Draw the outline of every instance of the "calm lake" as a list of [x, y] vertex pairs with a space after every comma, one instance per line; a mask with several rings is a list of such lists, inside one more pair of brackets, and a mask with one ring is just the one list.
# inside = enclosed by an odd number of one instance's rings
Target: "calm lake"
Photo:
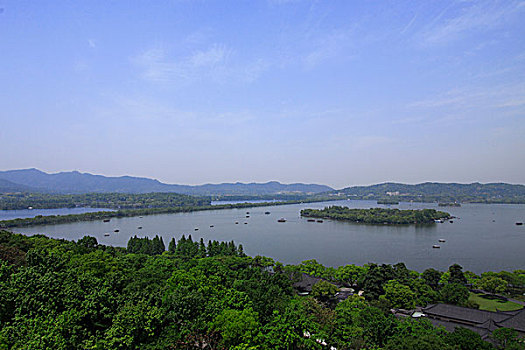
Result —
[[[324, 220], [324, 223], [310, 222], [298, 215], [302, 208], [323, 208], [330, 205], [342, 205], [354, 208], [386, 207], [372, 201], [338, 201], [241, 209], [219, 210], [115, 219], [106, 224], [100, 221], [22, 228], [12, 230], [29, 235], [41, 233], [50, 237], [76, 240], [86, 235], [96, 236], [99, 243], [125, 247], [130, 236], [162, 236], [166, 245], [172, 237], [179, 238], [183, 234], [191, 234], [194, 239], [233, 241], [243, 244], [245, 252], [251, 256], [260, 255], [271, 257], [283, 263], [298, 263], [305, 260], [314, 259], [327, 266], [338, 266], [347, 264], [384, 263], [405, 262], [408, 268], [421, 271], [429, 267], [445, 270], [453, 263], [458, 263], [468, 270], [475, 272], [525, 269], [525, 226], [516, 226], [515, 222], [525, 222], [525, 205], [514, 205], [464, 204], [460, 207], [440, 207], [431, 203], [404, 203], [390, 207], [402, 209], [414, 209], [431, 208], [446, 211], [457, 217], [452, 224], [448, 222], [421, 226], [403, 226], [369, 225]], [[280, 217], [287, 218], [285, 223], [276, 222]], [[432, 249], [433, 244], [439, 244], [441, 249]], [[446, 239], [445, 243], [438, 243], [438, 239]], [[114, 233], [114, 229], [119, 229], [120, 233]], [[111, 233], [108, 238], [103, 233]], [[245, 212], [250, 212], [248, 219]]]

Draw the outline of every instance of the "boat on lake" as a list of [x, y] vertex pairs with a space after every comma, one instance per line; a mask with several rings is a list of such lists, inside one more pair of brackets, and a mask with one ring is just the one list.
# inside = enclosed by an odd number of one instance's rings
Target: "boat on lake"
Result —
[[215, 225], [210, 225], [210, 228], [213, 228], [214, 226]]
[[307, 219], [307, 222], [314, 222], [317, 220], [313, 219]]
[[115, 229], [114, 232], [119, 232], [120, 230], [119, 229]]
[[109, 233], [105, 233], [104, 236], [106, 236], [106, 237], [111, 235]]
[[276, 221], [282, 223], [286, 222], [286, 220], [287, 219], [281, 218]]
[[437, 241], [441, 242], [445, 242], [445, 239], [440, 239]]
[[519, 226], [523, 225], [523, 222], [516, 222], [515, 224]]
[[251, 216], [247, 215], [246, 214], [246, 218], [249, 218]]
[[239, 222], [235, 222], [235, 224], [239, 224]]
[[268, 211], [263, 214], [268, 215], [271, 213]]
[[110, 222], [110, 219], [104, 219], [103, 222]]
[[193, 229], [196, 231], [197, 231], [200, 229], [198, 228]]
[[138, 226], [137, 229], [142, 229], [142, 226]]
[[318, 223], [323, 223], [325, 221], [321, 220], [317, 220]]
[[439, 249], [440, 249], [440, 246], [438, 245], [433, 245], [432, 248]]

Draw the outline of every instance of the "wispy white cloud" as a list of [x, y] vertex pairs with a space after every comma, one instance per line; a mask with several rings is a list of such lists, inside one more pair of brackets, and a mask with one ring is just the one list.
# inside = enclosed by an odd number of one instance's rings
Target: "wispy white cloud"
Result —
[[213, 68], [217, 66], [221, 65], [227, 62], [229, 57], [231, 56], [232, 50], [227, 48], [223, 45], [215, 45], [203, 51], [198, 51], [188, 57], [187, 60], [186, 65], [197, 68], [205, 67], [209, 67]]
[[472, 31], [482, 31], [491, 29], [504, 23], [513, 15], [521, 11], [525, 10], [524, 2], [520, 1], [474, 1], [472, 2], [464, 2], [461, 4], [457, 14], [446, 17], [445, 13], [452, 12], [452, 8], [448, 7], [440, 13], [432, 23], [423, 32], [423, 40], [425, 44], [444, 44], [456, 40]]
[[410, 108], [437, 108], [444, 107], [465, 109], [472, 108], [497, 108], [518, 106], [522, 105], [525, 98], [525, 83], [520, 82], [516, 83], [510, 83], [491, 86], [476, 87], [471, 86], [460, 88], [452, 89], [434, 97], [413, 102], [407, 105]]
[[350, 43], [350, 36], [348, 31], [336, 31], [321, 37], [317, 37], [311, 49], [303, 56], [302, 60], [306, 68], [311, 69], [329, 59], [340, 56]]
[[244, 82], [254, 82], [268, 66], [263, 59], [259, 59], [243, 63], [235, 60], [236, 56], [235, 52], [232, 48], [219, 44], [213, 44], [203, 49], [194, 51], [188, 54], [174, 57], [169, 57], [166, 49], [158, 46], [143, 52], [137, 56], [132, 58], [132, 62], [141, 69], [141, 75], [143, 79], [154, 82], [167, 82], [188, 83], [206, 80], [210, 80], [219, 83], [223, 83], [227, 81]]
[[418, 16], [419, 15], [415, 14], [406, 26], [401, 30], [400, 34], [405, 34], [412, 26], [416, 20]]

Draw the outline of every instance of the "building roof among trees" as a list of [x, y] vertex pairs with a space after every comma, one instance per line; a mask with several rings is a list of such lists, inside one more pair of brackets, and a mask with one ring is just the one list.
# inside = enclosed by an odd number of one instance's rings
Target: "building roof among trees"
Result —
[[424, 313], [428, 316], [430, 321], [437, 326], [444, 326], [447, 331], [452, 331], [457, 327], [464, 327], [472, 330], [479, 334], [484, 339], [490, 335], [495, 330], [502, 327], [515, 329], [519, 332], [525, 333], [525, 309], [509, 312], [494, 312], [468, 308], [446, 304], [434, 304], [423, 309]]
[[434, 316], [448, 318], [475, 324], [481, 324], [491, 319], [496, 322], [500, 322], [510, 317], [510, 314], [499, 312], [494, 312], [475, 309], [446, 304], [434, 304], [423, 309], [425, 314]]
[[512, 316], [505, 320], [498, 323], [499, 326], [507, 328], [512, 328], [518, 331], [523, 332], [525, 333], [525, 309], [521, 309], [520, 312]]
[[312, 286], [323, 279], [321, 278], [316, 277], [303, 273], [300, 281], [293, 283], [293, 287], [301, 291], [310, 292], [312, 291]]

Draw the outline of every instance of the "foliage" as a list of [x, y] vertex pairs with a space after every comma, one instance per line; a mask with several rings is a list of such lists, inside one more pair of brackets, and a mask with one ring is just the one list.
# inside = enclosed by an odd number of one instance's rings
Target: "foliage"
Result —
[[428, 268], [422, 273], [421, 277], [425, 283], [434, 289], [437, 289], [438, 286], [441, 278], [442, 274], [441, 272], [432, 268]]
[[491, 293], [503, 293], [507, 290], [508, 282], [501, 278], [496, 276], [489, 276], [485, 275], [475, 283], [475, 287], [479, 289], [487, 291]]
[[465, 285], [468, 283], [467, 279], [462, 271], [462, 267], [458, 264], [454, 264], [450, 266], [448, 270], [449, 274], [448, 278], [447, 283], [454, 283], [458, 284]]
[[210, 199], [203, 197], [197, 197], [175, 193], [164, 193], [154, 192], [152, 193], [135, 194], [129, 193], [98, 193], [76, 194], [56, 194], [34, 193], [12, 193], [0, 194], [0, 210], [26, 209], [30, 207], [37, 209], [71, 208], [82, 207], [120, 209], [135, 209], [156, 208], [197, 206], [210, 205]]
[[393, 308], [413, 309], [416, 305], [416, 293], [411, 290], [408, 286], [402, 284], [395, 280], [389, 280], [383, 287], [385, 294], [380, 296], [380, 298], [383, 298], [389, 301]]
[[442, 301], [449, 304], [460, 305], [464, 305], [467, 301], [469, 297], [469, 290], [463, 285], [456, 283], [449, 283], [444, 286], [440, 291], [440, 296]]
[[520, 344], [518, 334], [515, 330], [507, 328], [500, 328], [493, 331], [491, 337], [496, 343], [499, 349], [523, 349], [525, 348], [524, 344]]
[[479, 334], [469, 329], [462, 327], [456, 327], [454, 331], [445, 335], [445, 342], [450, 345], [453, 346], [459, 350], [469, 350], [473, 349], [486, 350], [492, 349], [492, 347], [489, 343], [482, 340]]
[[327, 301], [331, 299], [339, 290], [336, 286], [326, 281], [322, 280], [312, 286], [312, 290], [311, 295], [321, 301]]
[[127, 246], [127, 250], [129, 253], [144, 254], [152, 255], [161, 254], [165, 251], [165, 246], [162, 238], [157, 235], [152, 239], [147, 238], [149, 237], [139, 238], [136, 236], [132, 237], [128, 242]]
[[[488, 343], [481, 342], [478, 336], [461, 329], [448, 334], [425, 321], [399, 320], [382, 307], [388, 304], [398, 307], [412, 307], [416, 302], [422, 305], [444, 295], [451, 295], [453, 300], [466, 287], [456, 283], [447, 283], [438, 294], [428, 283], [428, 276], [408, 270], [404, 264], [356, 266], [352, 265], [335, 269], [327, 268], [315, 261], [307, 261], [297, 266], [285, 266], [265, 257], [247, 257], [235, 242], [196, 241], [190, 236], [170, 240], [167, 251], [161, 238], [131, 238], [127, 249], [104, 246], [93, 237], [86, 236], [76, 242], [51, 239], [37, 235], [31, 237], [0, 231], [0, 245], [8, 254], [0, 255], [0, 349], [252, 349], [325, 349], [333, 346], [339, 349], [484, 349]], [[303, 270], [328, 277], [313, 286], [312, 296], [299, 297], [292, 291], [293, 276]], [[336, 282], [365, 289], [367, 299], [353, 294], [341, 303], [327, 302], [337, 290]], [[502, 346], [518, 348], [513, 331], [503, 331], [494, 333], [494, 339]], [[431, 272], [431, 281], [435, 282], [438, 274]]]
[[307, 217], [326, 218], [337, 220], [349, 221], [358, 223], [373, 224], [423, 224], [434, 223], [435, 220], [440, 219], [449, 218], [450, 214], [445, 212], [437, 211], [434, 209], [410, 210], [388, 209], [379, 208], [363, 209], [351, 209], [347, 207], [337, 206], [331, 206], [320, 210], [316, 209], [305, 209], [301, 210], [301, 216]]

